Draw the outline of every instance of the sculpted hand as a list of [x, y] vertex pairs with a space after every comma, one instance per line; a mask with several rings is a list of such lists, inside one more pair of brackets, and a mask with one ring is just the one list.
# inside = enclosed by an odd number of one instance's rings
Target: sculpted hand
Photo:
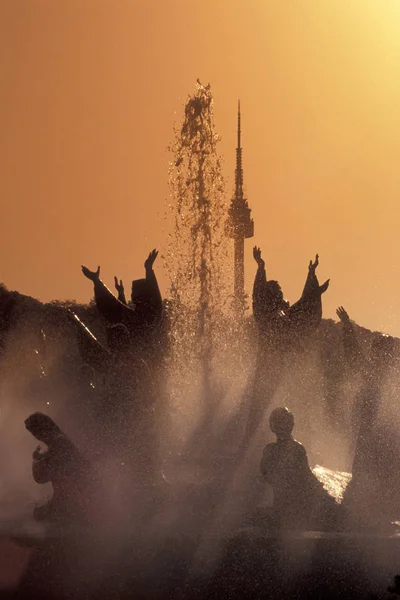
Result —
[[258, 265], [258, 266], [263, 267], [265, 266], [265, 261], [262, 259], [261, 254], [261, 250], [260, 248], [255, 246], [253, 249], [253, 256]]
[[314, 264], [310, 259], [309, 268], [310, 270], [313, 269], [315, 270], [318, 266], [319, 264], [319, 256], [317, 253], [315, 259]]
[[98, 281], [100, 278], [100, 266], [98, 266], [97, 271], [90, 271], [87, 267], [83, 266], [82, 267], [82, 272], [86, 278], [87, 277], [90, 280], [94, 282]]
[[145, 270], [152, 269], [155, 261], [158, 255], [158, 251], [155, 249], [153, 249], [149, 254], [144, 264]]
[[330, 279], [328, 279], [320, 286], [320, 290], [321, 294], [325, 293], [328, 288], [330, 283]]
[[336, 311], [336, 313], [341, 322], [345, 325], [348, 324], [350, 324], [350, 318], [347, 312], [344, 308], [345, 307], [340, 306]]
[[118, 279], [115, 275], [114, 278], [114, 282], [115, 288], [119, 294], [124, 294], [124, 288], [123, 284], [122, 279], [121, 279], [118, 284]]

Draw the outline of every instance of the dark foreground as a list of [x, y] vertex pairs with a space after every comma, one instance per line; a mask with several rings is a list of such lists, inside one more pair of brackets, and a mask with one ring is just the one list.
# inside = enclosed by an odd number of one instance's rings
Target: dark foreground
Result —
[[1, 598], [81, 599], [188, 599], [293, 598], [297, 599], [332, 598], [394, 598], [386, 591], [400, 567], [400, 534], [386, 536], [338, 533], [294, 532], [272, 537], [257, 529], [242, 530], [222, 544], [222, 550], [217, 564], [212, 567], [206, 549], [202, 554], [195, 550], [197, 546], [184, 532], [161, 541], [154, 536], [141, 537], [127, 534], [126, 530], [116, 534], [89, 535], [83, 531], [70, 531], [46, 533], [34, 524], [1, 527], [0, 550], [0, 574]]

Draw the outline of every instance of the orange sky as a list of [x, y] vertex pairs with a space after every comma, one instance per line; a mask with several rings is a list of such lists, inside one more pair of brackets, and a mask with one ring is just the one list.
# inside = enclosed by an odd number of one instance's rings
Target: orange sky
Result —
[[[0, 150], [3, 233], [0, 239], [0, 279], [11, 288], [44, 300], [69, 297], [82, 301], [90, 299], [93, 289], [80, 273], [81, 263], [93, 268], [101, 263], [103, 279], [111, 285], [114, 273], [128, 281], [141, 275], [144, 256], [152, 248], [163, 244], [161, 217], [168, 192], [168, 151], [174, 121], [180, 121], [187, 96], [193, 91], [196, 78], [213, 85], [216, 127], [223, 139], [220, 148], [224, 156], [228, 193], [232, 193], [237, 99], [241, 99], [246, 190], [256, 226], [255, 243], [263, 248], [269, 276], [280, 280], [286, 296], [293, 303], [301, 292], [308, 261], [318, 251], [320, 255], [319, 278], [331, 277], [331, 287], [324, 297], [324, 316], [333, 317], [336, 305], [344, 304], [355, 319], [362, 325], [400, 335], [399, 221], [400, 181], [400, 4], [398, 0], [114, 0], [3, 0], [0, 4]], [[247, 244], [246, 278], [249, 291], [254, 273], [250, 240]]]

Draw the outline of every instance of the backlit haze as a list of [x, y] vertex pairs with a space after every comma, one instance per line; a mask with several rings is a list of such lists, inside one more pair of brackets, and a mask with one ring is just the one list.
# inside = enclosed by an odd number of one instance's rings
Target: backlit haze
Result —
[[[173, 124], [179, 125], [187, 96], [193, 92], [197, 78], [213, 87], [216, 127], [220, 134], [228, 199], [233, 192], [237, 99], [241, 100], [245, 189], [255, 222], [255, 239], [246, 241], [246, 286], [250, 293], [256, 266], [251, 256], [254, 243], [262, 247], [269, 277], [280, 280], [285, 296], [293, 303], [301, 293], [309, 259], [320, 253], [319, 279], [331, 278], [331, 287], [323, 297], [324, 317], [334, 317], [336, 307], [342, 303], [359, 324], [400, 336], [400, 1], [394, 0], [331, 1], [311, 0], [56, 0], [3, 0], [0, 4], [0, 144], [2, 227], [0, 242], [0, 279], [9, 287], [45, 301], [56, 298], [89, 301], [93, 288], [80, 272], [81, 263], [95, 269], [100, 263], [103, 280], [111, 286], [114, 274], [123, 279], [128, 290], [132, 278], [142, 276], [144, 257], [155, 246], [165, 251], [166, 233], [162, 219], [168, 194], [168, 146], [173, 139]], [[160, 261], [157, 270], [164, 295], [168, 290]]]

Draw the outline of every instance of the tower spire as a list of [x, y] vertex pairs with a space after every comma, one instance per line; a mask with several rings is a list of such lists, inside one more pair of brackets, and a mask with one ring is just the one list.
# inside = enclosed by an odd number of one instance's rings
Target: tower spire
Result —
[[238, 136], [238, 140], [237, 147], [240, 148], [241, 148], [241, 121], [240, 102], [240, 98], [238, 101], [238, 130], [237, 132]]
[[235, 192], [230, 205], [227, 231], [229, 236], [234, 239], [234, 304], [236, 313], [239, 318], [244, 315], [245, 307], [244, 274], [244, 239], [253, 237], [254, 233], [254, 223], [251, 217], [251, 211], [244, 196], [243, 189], [243, 171], [242, 158], [241, 135], [241, 118], [240, 99], [238, 105], [237, 136], [236, 161], [235, 178]]
[[238, 102], [238, 114], [237, 137], [236, 162], [235, 179], [235, 197], [243, 199], [243, 174], [242, 159], [241, 136], [241, 122], [240, 99]]

